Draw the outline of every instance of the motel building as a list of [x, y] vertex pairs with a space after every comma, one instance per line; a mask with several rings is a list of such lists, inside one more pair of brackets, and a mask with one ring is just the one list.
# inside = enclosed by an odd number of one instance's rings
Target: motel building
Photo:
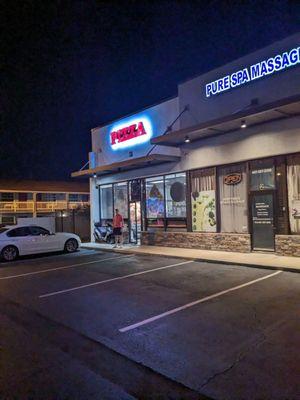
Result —
[[178, 95], [161, 103], [92, 130], [92, 151], [89, 156], [89, 168], [73, 173], [73, 177], [90, 176], [91, 222], [91, 238], [94, 242], [93, 230], [94, 224], [103, 225], [112, 221], [114, 209], [118, 208], [126, 221], [129, 242], [142, 244], [241, 252], [273, 252], [277, 254], [300, 257], [300, 34], [297, 34], [178, 85]]

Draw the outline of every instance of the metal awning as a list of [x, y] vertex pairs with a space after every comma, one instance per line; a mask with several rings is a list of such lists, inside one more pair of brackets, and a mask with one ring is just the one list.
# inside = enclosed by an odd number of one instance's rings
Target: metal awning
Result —
[[151, 155], [131, 159], [106, 165], [102, 165], [95, 168], [88, 169], [74, 172], [71, 175], [73, 178], [78, 177], [98, 175], [102, 175], [121, 172], [122, 171], [145, 167], [151, 165], [155, 165], [164, 163], [169, 162], [178, 162], [181, 158], [178, 156], [167, 155], [161, 154], [149, 154]]
[[220, 135], [231, 132], [236, 131], [241, 129], [241, 121], [245, 120], [248, 127], [254, 126], [281, 119], [289, 118], [300, 115], [300, 95], [296, 95], [282, 100], [262, 105], [256, 105], [227, 116], [204, 122], [194, 126], [156, 137], [151, 140], [152, 144], [178, 147], [185, 143], [185, 140], [188, 135], [190, 142], [199, 140], [203, 138]]

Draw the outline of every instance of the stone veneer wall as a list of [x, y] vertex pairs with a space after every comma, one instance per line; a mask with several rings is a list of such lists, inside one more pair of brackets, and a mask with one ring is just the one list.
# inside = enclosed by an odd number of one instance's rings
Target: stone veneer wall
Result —
[[279, 255], [300, 257], [300, 235], [276, 235], [275, 240], [275, 245], [276, 253]]
[[151, 245], [184, 248], [193, 248], [209, 250], [230, 251], [247, 253], [251, 251], [251, 247], [250, 234], [220, 233], [210, 233], [188, 232], [166, 232], [162, 231], [150, 232], [142, 232], [141, 239], [141, 243], [144, 245]]
[[[244, 253], [251, 252], [251, 239], [250, 234], [218, 233], [179, 232], [171, 232], [158, 231], [154, 232], [142, 232], [141, 241], [143, 245], [148, 245], [185, 248], [193, 248], [211, 250], [242, 252]], [[300, 257], [300, 235], [276, 235], [275, 240], [275, 244], [276, 254], [284, 256], [291, 256]]]

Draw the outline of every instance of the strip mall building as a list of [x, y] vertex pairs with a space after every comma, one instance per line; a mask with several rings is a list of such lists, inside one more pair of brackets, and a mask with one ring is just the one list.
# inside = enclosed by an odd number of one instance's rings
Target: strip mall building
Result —
[[136, 242], [140, 237], [143, 244], [245, 252], [257, 251], [272, 252], [283, 255], [300, 256], [300, 34], [296, 34], [262, 49], [179, 85], [178, 96], [104, 126], [93, 129], [89, 169], [72, 173], [73, 177], [80, 176], [90, 176], [92, 232], [94, 223], [104, 224], [113, 219], [113, 209], [118, 208], [128, 224], [130, 242]]

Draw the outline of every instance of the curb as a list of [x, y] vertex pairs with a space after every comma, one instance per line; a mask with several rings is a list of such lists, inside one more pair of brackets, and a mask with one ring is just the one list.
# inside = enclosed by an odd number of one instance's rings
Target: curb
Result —
[[136, 252], [129, 249], [119, 250], [94, 247], [90, 246], [86, 246], [82, 245], [81, 247], [86, 249], [90, 249], [102, 251], [107, 252], [113, 252], [119, 254], [123, 254], [146, 255], [153, 255], [162, 257], [187, 259], [201, 262], [214, 263], [225, 265], [232, 265], [252, 268], [272, 270], [278, 270], [295, 273], [300, 273], [300, 269], [298, 269], [291, 267], [280, 267], [269, 265], [257, 264], [253, 264], [234, 262], [223, 260], [216, 260], [208, 258], [189, 257], [185, 256], [185, 257], [177, 255], [156, 254], [150, 253], [146, 251], [142, 251]]

